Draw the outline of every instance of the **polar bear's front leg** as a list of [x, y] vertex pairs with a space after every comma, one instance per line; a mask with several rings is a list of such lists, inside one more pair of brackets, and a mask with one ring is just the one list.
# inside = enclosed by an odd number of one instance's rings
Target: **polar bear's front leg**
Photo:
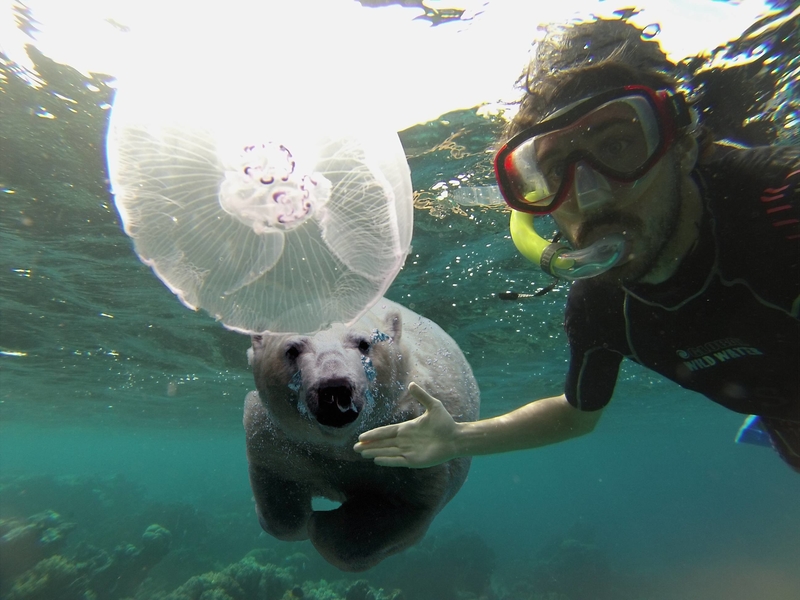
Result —
[[289, 541], [303, 540], [308, 538], [307, 522], [312, 511], [311, 494], [308, 488], [296, 482], [277, 477], [264, 468], [251, 464], [249, 469], [250, 481], [256, 504], [256, 511], [261, 526], [266, 532], [280, 540]]
[[320, 554], [329, 562], [341, 570], [353, 572], [364, 571], [376, 565], [387, 557], [403, 550], [416, 543], [423, 537], [436, 513], [432, 508], [414, 505], [386, 496], [366, 494], [348, 499], [339, 508], [329, 511], [314, 511], [308, 522], [308, 532], [309, 538]]

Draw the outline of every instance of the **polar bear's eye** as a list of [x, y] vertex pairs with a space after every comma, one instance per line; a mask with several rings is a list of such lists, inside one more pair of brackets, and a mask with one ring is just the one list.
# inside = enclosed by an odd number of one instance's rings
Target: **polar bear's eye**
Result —
[[300, 348], [295, 344], [291, 344], [286, 347], [285, 354], [286, 358], [290, 360], [295, 360], [299, 356], [300, 352]]

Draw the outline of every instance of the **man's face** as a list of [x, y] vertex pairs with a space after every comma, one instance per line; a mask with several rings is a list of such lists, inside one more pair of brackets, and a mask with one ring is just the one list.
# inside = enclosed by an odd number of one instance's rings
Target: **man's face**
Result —
[[581, 207], [574, 184], [565, 202], [552, 214], [561, 231], [576, 249], [586, 248], [601, 238], [612, 233], [621, 233], [629, 240], [629, 255], [622, 264], [595, 278], [599, 281], [615, 284], [630, 284], [639, 281], [651, 272], [662, 256], [667, 243], [673, 238], [680, 222], [681, 204], [681, 173], [676, 160], [674, 147], [646, 174], [636, 182], [628, 184], [609, 181], [613, 198], [605, 203]]

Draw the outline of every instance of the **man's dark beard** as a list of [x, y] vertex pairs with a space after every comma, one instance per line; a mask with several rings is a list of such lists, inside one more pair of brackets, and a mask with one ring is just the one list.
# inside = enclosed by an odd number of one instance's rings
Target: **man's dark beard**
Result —
[[[614, 285], [633, 284], [638, 282], [651, 272], [661, 258], [666, 247], [677, 231], [681, 215], [682, 186], [677, 161], [674, 161], [673, 168], [675, 186], [672, 194], [669, 198], [670, 208], [661, 218], [639, 257], [592, 279], [593, 282]], [[585, 247], [584, 243], [594, 229], [603, 226], [611, 226], [633, 235], [643, 231], [643, 221], [638, 217], [626, 214], [613, 208], [600, 212], [586, 220], [579, 228], [576, 234], [576, 244], [579, 249]]]

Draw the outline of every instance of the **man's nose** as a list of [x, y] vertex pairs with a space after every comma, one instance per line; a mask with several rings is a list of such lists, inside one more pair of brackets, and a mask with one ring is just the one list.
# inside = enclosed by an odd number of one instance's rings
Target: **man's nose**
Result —
[[613, 200], [613, 193], [609, 183], [605, 177], [597, 172], [589, 165], [583, 161], [579, 161], [576, 165], [572, 192], [576, 200], [578, 206], [582, 212], [591, 212], [605, 205]]

